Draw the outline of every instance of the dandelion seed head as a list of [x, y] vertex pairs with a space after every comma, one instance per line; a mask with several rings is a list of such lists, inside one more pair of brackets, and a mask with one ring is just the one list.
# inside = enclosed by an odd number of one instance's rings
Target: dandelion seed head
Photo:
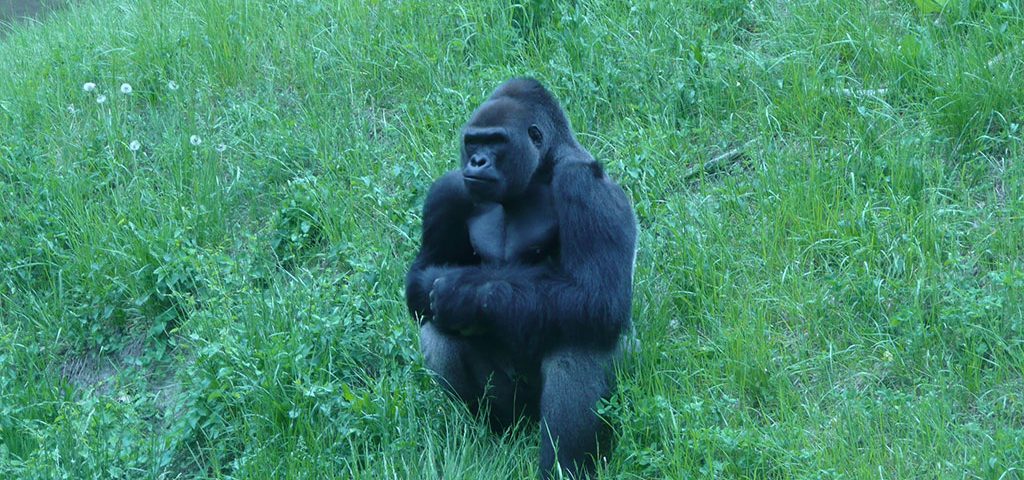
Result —
[[132, 141], [131, 141], [128, 147], [130, 151], [134, 152], [138, 151], [141, 147], [140, 141], [134, 140]]
[[85, 82], [82, 87], [83, 91], [87, 92], [91, 92], [95, 90], [96, 88], [96, 84], [92, 82]]
[[199, 146], [202, 142], [201, 138], [197, 135], [192, 135], [190, 138], [190, 143], [194, 146]]
[[104, 104], [107, 99], [108, 98], [104, 95], [101, 94], [96, 97], [96, 102], [99, 104]]
[[128, 83], [122, 83], [120, 87], [120, 91], [124, 94], [131, 94], [133, 90], [132, 86]]
[[172, 80], [167, 83], [167, 88], [172, 91], [174, 91], [178, 90], [179, 86], [178, 85], [175, 81]]

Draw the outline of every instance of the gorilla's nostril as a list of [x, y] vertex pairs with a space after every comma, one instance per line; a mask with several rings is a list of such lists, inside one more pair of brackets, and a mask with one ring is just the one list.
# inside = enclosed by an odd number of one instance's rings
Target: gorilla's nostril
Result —
[[483, 155], [474, 155], [470, 160], [470, 165], [474, 167], [481, 167], [487, 165], [487, 157]]

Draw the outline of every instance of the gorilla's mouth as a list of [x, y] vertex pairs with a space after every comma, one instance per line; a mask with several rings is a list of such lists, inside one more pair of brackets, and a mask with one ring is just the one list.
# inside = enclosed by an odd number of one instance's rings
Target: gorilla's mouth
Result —
[[467, 187], [475, 188], [479, 188], [494, 184], [497, 182], [497, 179], [489, 177], [464, 175], [463, 177]]
[[465, 187], [471, 196], [478, 199], [491, 199], [500, 197], [502, 189], [497, 178], [480, 176], [464, 175], [463, 177]]

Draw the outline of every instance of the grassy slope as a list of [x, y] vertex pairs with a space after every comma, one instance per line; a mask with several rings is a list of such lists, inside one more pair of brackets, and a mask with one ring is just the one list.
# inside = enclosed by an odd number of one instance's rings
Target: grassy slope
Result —
[[[230, 476], [234, 477], [519, 478], [536, 468], [535, 426], [504, 438], [494, 437], [433, 386], [418, 357], [415, 328], [404, 310], [401, 279], [418, 243], [419, 205], [432, 179], [456, 163], [456, 132], [468, 113], [501, 80], [526, 73], [542, 79], [563, 101], [584, 143], [620, 182], [634, 201], [642, 225], [634, 313], [644, 350], [620, 373], [621, 392], [605, 406], [621, 439], [606, 471], [610, 477], [1017, 478], [1024, 476], [1024, 59], [1024, 13], [1017, 2], [953, 0], [943, 15], [923, 14], [909, 1], [618, 2], [533, 0], [517, 10], [480, 2], [381, 1], [377, 2], [107, 1], [56, 13], [42, 25], [20, 26], [0, 44], [0, 372], [0, 477]], [[753, 139], [744, 166], [687, 183], [685, 169]]]

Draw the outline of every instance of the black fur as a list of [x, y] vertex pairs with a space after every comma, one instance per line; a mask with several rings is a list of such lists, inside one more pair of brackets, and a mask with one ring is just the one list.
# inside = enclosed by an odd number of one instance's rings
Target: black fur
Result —
[[635, 218], [626, 196], [575, 138], [565, 114], [552, 95], [535, 79], [513, 79], [499, 87], [475, 112], [463, 130], [462, 170], [450, 172], [437, 180], [429, 192], [424, 206], [422, 247], [405, 280], [408, 309], [421, 324], [421, 345], [428, 367], [438, 375], [440, 381], [476, 411], [487, 407], [492, 428], [503, 431], [521, 415], [539, 418], [542, 424], [540, 474], [547, 479], [557, 459], [564, 472], [577, 478], [591, 474], [596, 456], [607, 456], [608, 431], [592, 409], [613, 390], [612, 370], [621, 337], [629, 331], [636, 232]]

